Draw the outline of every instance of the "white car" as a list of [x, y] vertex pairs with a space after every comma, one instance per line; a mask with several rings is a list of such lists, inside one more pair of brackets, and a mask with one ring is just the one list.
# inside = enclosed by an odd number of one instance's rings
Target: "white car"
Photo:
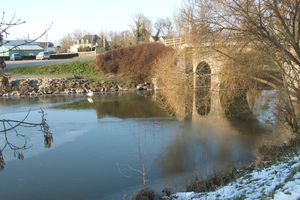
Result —
[[41, 60], [50, 59], [50, 55], [49, 52], [41, 52], [36, 56], [36, 60]]

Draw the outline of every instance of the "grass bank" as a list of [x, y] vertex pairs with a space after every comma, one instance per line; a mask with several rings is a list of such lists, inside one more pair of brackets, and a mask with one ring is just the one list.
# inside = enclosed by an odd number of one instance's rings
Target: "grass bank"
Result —
[[96, 68], [95, 62], [91, 61], [77, 61], [75, 62], [67, 63], [55, 64], [44, 66], [21, 67], [17, 68], [9, 69], [6, 72], [9, 74], [14, 75], [37, 76], [44, 76], [59, 77], [63, 76], [68, 77], [72, 77], [76, 76], [85, 78], [93, 82], [111, 82], [129, 84], [136, 82], [130, 76], [107, 73], [104, 73], [97, 69]]
[[7, 70], [8, 73], [24, 75], [74, 75], [89, 76], [98, 75], [99, 71], [98, 73], [93, 66], [92, 62], [78, 61], [76, 62], [69, 63], [55, 64], [43, 66], [23, 67], [16, 68], [10, 69]]

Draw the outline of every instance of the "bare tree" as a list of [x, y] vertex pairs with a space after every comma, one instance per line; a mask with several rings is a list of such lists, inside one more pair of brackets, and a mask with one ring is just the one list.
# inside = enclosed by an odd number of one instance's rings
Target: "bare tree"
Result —
[[108, 35], [110, 39], [110, 49], [114, 49], [122, 47], [127, 47], [133, 44], [135, 40], [133, 36], [130, 32], [131, 31], [122, 31], [120, 32], [109, 32]]
[[73, 40], [76, 40], [74, 41], [82, 39], [85, 35], [92, 34], [89, 32], [84, 30], [78, 29], [75, 30], [71, 33]]
[[[6, 43], [3, 43], [4, 37], [6, 37], [10, 34], [9, 31], [12, 27], [18, 26], [26, 23], [27, 22], [20, 19], [16, 19], [16, 16], [14, 15], [7, 21], [6, 19], [5, 12], [3, 12], [2, 15], [0, 22], [0, 47]], [[29, 40], [23, 43], [13, 47], [7, 51], [14, 49], [15, 49], [20, 46], [32, 43], [43, 37], [51, 28], [53, 23], [44, 31], [44, 32], [35, 38], [31, 40]], [[0, 66], [2, 69], [6, 67], [6, 65], [5, 61], [3, 57], [0, 57]], [[0, 53], [4, 53], [6, 52], [2, 52]]]
[[138, 14], [136, 14], [133, 18], [132, 31], [135, 37], [136, 43], [137, 44], [141, 42], [145, 42], [150, 36], [152, 31], [152, 27], [150, 19], [149, 19], [142, 14], [140, 13]]
[[[49, 126], [46, 120], [44, 111], [41, 110], [42, 119], [40, 123], [35, 123], [26, 121], [30, 113], [30, 109], [29, 111], [23, 120], [1, 119], [0, 122], [2, 126], [2, 130], [0, 130], [0, 134], [4, 136], [4, 146], [0, 148], [0, 170], [3, 170], [5, 166], [5, 162], [3, 153], [6, 148], [10, 148], [13, 151], [14, 155], [18, 157], [18, 159], [23, 160], [24, 158], [23, 151], [30, 148], [27, 143], [27, 139], [25, 135], [19, 133], [18, 128], [24, 127], [29, 128], [40, 127], [40, 129], [43, 133], [44, 137], [44, 143], [46, 148], [50, 147], [53, 139], [50, 131]], [[5, 18], [5, 12], [3, 12], [2, 17], [0, 23], [0, 48], [4, 43], [3, 42], [4, 36], [8, 37], [10, 28], [20, 25], [26, 23], [20, 19], [16, 20], [14, 15], [10, 20], [6, 21]], [[32, 40], [29, 40], [17, 46], [14, 46], [11, 50], [19, 46], [29, 44], [39, 39], [43, 36], [48, 32], [52, 25], [50, 25], [42, 34]], [[15, 136], [23, 138], [23, 145], [15, 144], [11, 142], [8, 136], [15, 133]], [[2, 85], [8, 84], [8, 79], [5, 75], [1, 74], [2, 76]], [[3, 56], [0, 59], [0, 67], [4, 67], [6, 66]], [[5, 52], [0, 52], [3, 53]]]
[[84, 36], [84, 35], [91, 34], [87, 31], [81, 30], [79, 29], [74, 30], [74, 31], [67, 34], [60, 39], [60, 51], [63, 52], [67, 52], [71, 49], [70, 48], [76, 41], [80, 41]]
[[[236, 0], [232, 1], [219, 1], [217, 5], [222, 8], [222, 12], [215, 18], [211, 20], [211, 24], [213, 24], [217, 31], [221, 31], [231, 33], [231, 35], [235, 34], [241, 38], [247, 38], [251, 39], [251, 44], [254, 48], [258, 45], [262, 46], [267, 53], [271, 55], [276, 64], [277, 68], [283, 73], [288, 91], [290, 95], [296, 98], [300, 101], [300, 37], [300, 0], [294, 0], [283, 1], [273, 0], [261, 0], [257, 1], [253, 0]], [[213, 13], [218, 13], [215, 9]]]
[[63, 37], [60, 41], [60, 51], [63, 52], [68, 52], [68, 51], [72, 45], [74, 41], [72, 35], [69, 33]]
[[[45, 117], [45, 114], [43, 110], [41, 110], [41, 117], [42, 119], [40, 123], [28, 122], [27, 119], [30, 113], [30, 109], [27, 114], [24, 118], [23, 120], [14, 120], [4, 119], [0, 120], [1, 126], [2, 124], [2, 129], [0, 130], [0, 134], [3, 135], [4, 141], [5, 139], [4, 144], [0, 149], [0, 170], [3, 170], [5, 166], [5, 161], [3, 153], [5, 149], [9, 148], [13, 152], [14, 156], [18, 158], [19, 160], [23, 160], [24, 156], [23, 152], [31, 147], [31, 146], [28, 145], [27, 141], [27, 137], [23, 134], [19, 133], [19, 128], [32, 128], [39, 127], [41, 132], [43, 133], [44, 139], [44, 143], [46, 148], [50, 148], [53, 140], [52, 134], [50, 130], [49, 126]], [[15, 133], [15, 137], [23, 139], [23, 143], [21, 144], [17, 144], [11, 141], [9, 135], [10, 135]]]
[[[294, 0], [281, 1], [275, 0], [227, 0], [223, 1], [219, 0], [189, 0], [180, 13], [180, 21], [182, 29], [194, 47], [206, 46], [210, 46], [212, 50], [219, 53], [228, 59], [227, 64], [233, 66], [241, 66], [235, 69], [235, 75], [243, 74], [247, 74], [247, 79], [231, 79], [235, 81], [232, 88], [239, 89], [244, 86], [243, 90], [247, 90], [252, 85], [253, 87], [253, 81], [260, 82], [280, 91], [285, 99], [285, 113], [288, 115], [287, 120], [294, 131], [300, 130], [297, 120], [294, 107], [292, 102], [292, 98], [300, 100], [300, 49], [299, 45], [300, 31], [300, 0]], [[270, 73], [266, 73], [266, 68], [269, 68]], [[280, 76], [273, 74], [275, 70]], [[233, 70], [230, 67], [223, 70]], [[254, 56], [257, 60], [252, 59], [250, 56]], [[243, 81], [244, 85], [238, 82]], [[265, 74], [265, 76], [260, 76], [260, 74]]]
[[162, 19], [164, 18], [160, 18], [155, 22], [154, 26], [156, 30], [156, 35], [157, 39], [160, 35], [167, 36], [172, 36], [174, 33], [174, 29], [172, 21], [168, 18]]

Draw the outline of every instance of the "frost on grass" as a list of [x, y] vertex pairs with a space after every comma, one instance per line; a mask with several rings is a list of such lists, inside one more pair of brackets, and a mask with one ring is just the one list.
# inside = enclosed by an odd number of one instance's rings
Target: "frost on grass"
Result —
[[286, 162], [274, 165], [270, 167], [263, 169], [256, 169], [251, 173], [242, 177], [227, 185], [213, 192], [193, 193], [194, 192], [184, 193], [178, 193], [174, 195], [172, 199], [181, 200], [193, 200], [216, 199], [246, 199], [250, 200], [261, 199], [287, 199], [291, 200], [294, 199], [296, 200], [300, 198], [300, 161], [299, 154]]

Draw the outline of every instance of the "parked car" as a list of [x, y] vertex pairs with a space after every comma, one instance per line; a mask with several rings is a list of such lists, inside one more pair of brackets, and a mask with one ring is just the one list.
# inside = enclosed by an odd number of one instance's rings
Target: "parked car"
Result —
[[18, 53], [13, 53], [10, 57], [10, 61], [21, 60], [22, 60], [22, 56]]
[[41, 60], [50, 59], [50, 55], [49, 52], [41, 52], [36, 56], [36, 60]]

